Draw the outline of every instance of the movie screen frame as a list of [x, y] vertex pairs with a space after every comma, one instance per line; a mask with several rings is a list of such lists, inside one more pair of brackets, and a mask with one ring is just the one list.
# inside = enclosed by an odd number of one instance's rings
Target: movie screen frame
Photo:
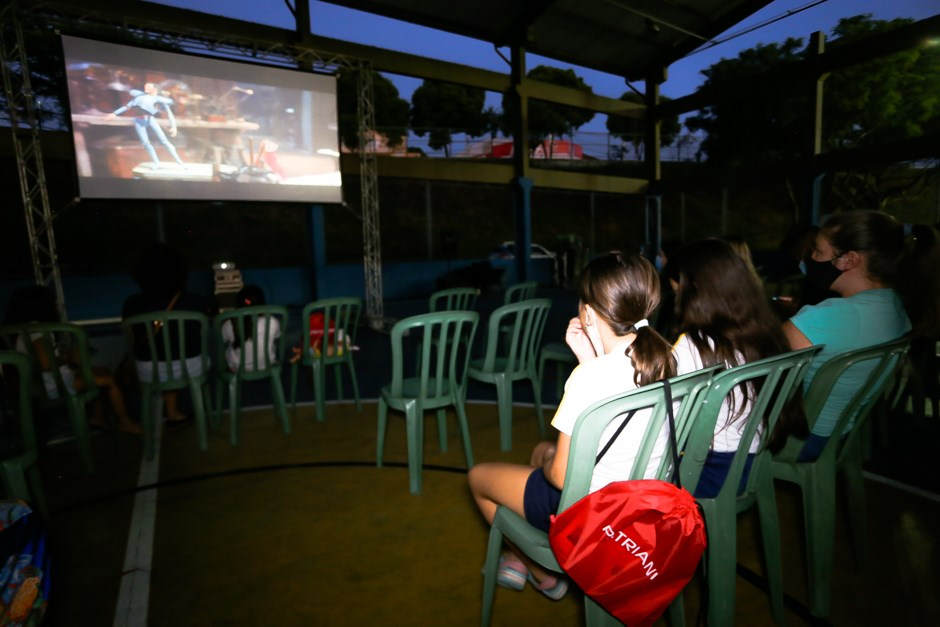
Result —
[[337, 103], [337, 78], [331, 75], [99, 41], [62, 34], [61, 38], [68, 86], [68, 106], [80, 197], [102, 199], [204, 200], [342, 203]]

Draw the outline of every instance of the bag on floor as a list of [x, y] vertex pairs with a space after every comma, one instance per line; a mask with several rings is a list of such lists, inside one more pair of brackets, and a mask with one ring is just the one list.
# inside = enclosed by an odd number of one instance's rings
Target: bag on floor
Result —
[[[692, 495], [678, 485], [679, 460], [675, 440], [671, 396], [667, 384], [666, 389], [676, 484], [658, 480], [641, 480], [614, 482], [586, 496], [551, 519], [549, 538], [552, 551], [563, 570], [588, 596], [629, 627], [652, 625], [691, 579], [706, 547], [707, 541], [703, 516]], [[632, 411], [597, 457], [598, 462], [632, 416]]]

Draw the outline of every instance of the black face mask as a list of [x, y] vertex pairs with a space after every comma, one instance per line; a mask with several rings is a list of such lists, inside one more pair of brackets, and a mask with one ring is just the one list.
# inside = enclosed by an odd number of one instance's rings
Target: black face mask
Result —
[[810, 259], [806, 261], [806, 279], [809, 284], [818, 289], [823, 290], [830, 290], [832, 284], [841, 276], [842, 271], [835, 267], [833, 263], [834, 259], [820, 262]]

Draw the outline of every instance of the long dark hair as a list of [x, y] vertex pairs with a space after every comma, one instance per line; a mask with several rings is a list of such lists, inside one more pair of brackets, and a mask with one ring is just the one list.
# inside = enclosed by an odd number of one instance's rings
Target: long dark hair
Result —
[[875, 210], [858, 210], [831, 215], [822, 226], [821, 233], [840, 255], [850, 251], [866, 253], [868, 272], [871, 277], [898, 291], [912, 324], [914, 336], [937, 337], [940, 333], [940, 237], [935, 229], [928, 225], [913, 225], [907, 237], [903, 225], [890, 215]]
[[[666, 276], [677, 282], [676, 311], [680, 331], [686, 334], [699, 353], [706, 367], [719, 364], [734, 366], [784, 353], [790, 350], [780, 321], [772, 311], [759, 280], [743, 260], [727, 242], [717, 239], [705, 239], [687, 245], [670, 258]], [[776, 434], [805, 432], [805, 420], [794, 402], [781, 416], [772, 441], [772, 448], [776, 448], [784, 438]], [[742, 418], [745, 407], [735, 407], [732, 395], [728, 424]], [[749, 399], [751, 391], [742, 383], [743, 396]]]
[[676, 367], [671, 347], [661, 335], [648, 325], [637, 328], [636, 323], [651, 316], [659, 304], [660, 296], [660, 281], [654, 266], [640, 255], [625, 255], [618, 251], [612, 251], [592, 259], [582, 272], [578, 293], [581, 302], [590, 306], [611, 328], [617, 336], [624, 336], [631, 332], [636, 332], [636, 338], [626, 352], [635, 367], [634, 383], [639, 387], [675, 375]]

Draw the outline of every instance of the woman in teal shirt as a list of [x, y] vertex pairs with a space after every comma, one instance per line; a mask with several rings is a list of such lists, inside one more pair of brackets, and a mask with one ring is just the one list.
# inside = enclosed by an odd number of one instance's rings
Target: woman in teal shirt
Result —
[[[807, 280], [815, 287], [834, 290], [840, 297], [827, 299], [817, 305], [804, 307], [783, 326], [791, 348], [797, 349], [824, 343], [824, 348], [810, 366], [805, 382], [807, 388], [821, 365], [835, 356], [895, 339], [913, 330], [915, 334], [936, 335], [940, 295], [937, 257], [940, 253], [937, 232], [930, 227], [918, 227], [916, 237], [906, 237], [904, 226], [888, 214], [875, 211], [852, 211], [833, 215], [825, 223], [816, 238], [812, 259], [807, 265]], [[873, 366], [861, 363], [847, 371], [837, 383], [815, 423], [799, 457], [799, 461], [810, 461], [818, 457], [854, 391], [866, 380]]]

